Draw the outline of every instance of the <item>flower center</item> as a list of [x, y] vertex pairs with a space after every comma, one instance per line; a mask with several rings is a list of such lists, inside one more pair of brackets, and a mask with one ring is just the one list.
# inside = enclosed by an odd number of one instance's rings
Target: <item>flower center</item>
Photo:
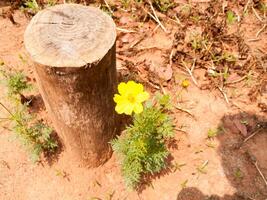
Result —
[[127, 98], [130, 103], [135, 103], [136, 100], [134, 95], [133, 94], [129, 94]]

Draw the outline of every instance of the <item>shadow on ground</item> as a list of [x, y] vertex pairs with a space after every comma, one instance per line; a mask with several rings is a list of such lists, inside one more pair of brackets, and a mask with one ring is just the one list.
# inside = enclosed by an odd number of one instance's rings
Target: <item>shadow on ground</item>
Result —
[[235, 188], [236, 192], [234, 195], [226, 195], [222, 197], [215, 195], [208, 195], [204, 194], [198, 189], [193, 187], [189, 188], [185, 188], [177, 195], [177, 200], [267, 200], [267, 186], [260, 174], [261, 173], [267, 178], [267, 119], [263, 116], [257, 116], [251, 113], [240, 113], [238, 114], [224, 116], [221, 120], [221, 124], [217, 127], [223, 130], [221, 134], [217, 137], [220, 143], [218, 150], [218, 153], [221, 157], [224, 173], [231, 184]]

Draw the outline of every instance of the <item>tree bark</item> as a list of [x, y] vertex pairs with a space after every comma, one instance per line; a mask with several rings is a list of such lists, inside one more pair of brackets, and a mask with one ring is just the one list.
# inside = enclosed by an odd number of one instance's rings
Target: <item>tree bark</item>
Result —
[[26, 49], [35, 63], [36, 79], [47, 109], [50, 115], [56, 130], [62, 139], [67, 153], [81, 164], [90, 167], [95, 167], [104, 163], [111, 155], [111, 149], [108, 142], [114, 137], [117, 131], [117, 120], [114, 108], [113, 96], [116, 90], [117, 85], [116, 70], [116, 60], [115, 47], [116, 31], [114, 23], [111, 18], [96, 8], [92, 8], [74, 4], [62, 4], [45, 10], [38, 13], [32, 20], [28, 26], [24, 36]]

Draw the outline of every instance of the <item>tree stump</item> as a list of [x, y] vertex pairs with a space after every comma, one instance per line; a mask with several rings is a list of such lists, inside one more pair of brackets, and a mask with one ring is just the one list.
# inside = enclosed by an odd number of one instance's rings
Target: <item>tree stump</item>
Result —
[[115, 51], [116, 29], [113, 20], [99, 9], [75, 4], [61, 4], [41, 11], [33, 17], [27, 28], [24, 36], [25, 46], [35, 64], [36, 79], [43, 99], [46, 107], [50, 115], [56, 130], [62, 139], [66, 152], [83, 166], [94, 167], [101, 165], [111, 156], [111, 148], [108, 142], [115, 136], [117, 123], [116, 115], [114, 108], [113, 96], [116, 91], [117, 84], [116, 71], [116, 58]]

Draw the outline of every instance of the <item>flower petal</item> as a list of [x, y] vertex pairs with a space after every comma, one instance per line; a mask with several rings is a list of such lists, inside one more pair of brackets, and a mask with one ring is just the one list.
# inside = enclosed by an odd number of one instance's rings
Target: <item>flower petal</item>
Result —
[[115, 110], [118, 114], [122, 114], [124, 111], [124, 106], [121, 104], [117, 104], [115, 108]]
[[129, 90], [134, 94], [136, 94], [142, 92], [143, 90], [144, 89], [142, 84], [137, 83], [133, 81], [128, 81], [127, 84], [128, 91]]
[[123, 97], [121, 95], [115, 94], [114, 99], [113, 97], [114, 102], [119, 103], [123, 101]]
[[143, 92], [138, 94], [137, 93], [136, 100], [138, 103], [141, 103], [145, 101], [149, 98], [149, 93], [147, 92]]
[[127, 84], [123, 82], [121, 82], [118, 86], [118, 90], [121, 95], [125, 95], [123, 94], [127, 93], [128, 88], [127, 90]]
[[143, 110], [143, 105], [140, 103], [136, 103], [134, 106], [134, 112], [137, 114], [141, 113]]
[[128, 115], [131, 115], [134, 109], [134, 105], [129, 103], [127, 104], [125, 104], [124, 107], [124, 113]]

